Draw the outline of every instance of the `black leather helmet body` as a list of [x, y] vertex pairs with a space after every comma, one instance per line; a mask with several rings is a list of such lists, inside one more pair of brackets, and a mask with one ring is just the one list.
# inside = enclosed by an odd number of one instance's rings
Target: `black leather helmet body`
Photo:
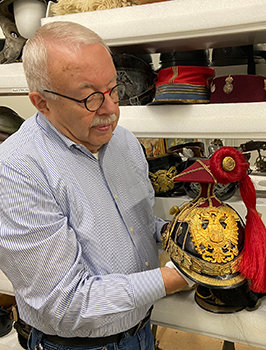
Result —
[[19, 116], [15, 111], [10, 108], [4, 106], [0, 106], [0, 144], [12, 134], [19, 129], [19, 128], [24, 121], [24, 119]]
[[14, 320], [16, 317], [16, 304], [15, 297], [10, 295], [4, 294], [0, 294], [0, 337], [2, 337], [8, 334], [12, 329]]
[[147, 55], [145, 55], [145, 60], [141, 57], [123, 53], [124, 54], [117, 54], [113, 55], [113, 59], [117, 72], [117, 83], [125, 83], [126, 89], [125, 93], [119, 103], [121, 106], [138, 105], [145, 105], [151, 102], [153, 99], [155, 91], [155, 85], [154, 81], [156, 76], [151, 66], [151, 62], [152, 61], [148, 62]]

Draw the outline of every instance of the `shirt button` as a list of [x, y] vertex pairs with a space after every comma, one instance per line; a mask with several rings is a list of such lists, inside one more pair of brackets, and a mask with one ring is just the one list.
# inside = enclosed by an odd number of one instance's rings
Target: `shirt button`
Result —
[[129, 229], [132, 234], [134, 231], [134, 230], [131, 226], [130, 229]]
[[115, 194], [114, 197], [117, 201], [118, 198], [118, 195]]
[[145, 264], [147, 268], [148, 267], [150, 266], [150, 265], [148, 261], [147, 260]]

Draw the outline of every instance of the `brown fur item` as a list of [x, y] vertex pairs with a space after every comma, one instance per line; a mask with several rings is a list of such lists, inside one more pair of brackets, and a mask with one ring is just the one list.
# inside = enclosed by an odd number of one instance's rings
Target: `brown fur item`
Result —
[[141, 4], [139, 0], [75, 0], [71, 1], [67, 0], [58, 0], [58, 2], [51, 5], [51, 9], [52, 13], [56, 16], [69, 14], [76, 13], [93, 11], [124, 7], [137, 5]]

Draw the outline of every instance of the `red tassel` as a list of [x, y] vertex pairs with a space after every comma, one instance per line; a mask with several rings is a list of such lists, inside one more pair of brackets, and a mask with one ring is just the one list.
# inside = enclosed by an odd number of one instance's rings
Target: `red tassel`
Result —
[[247, 208], [247, 212], [245, 230], [245, 243], [243, 251], [243, 256], [240, 265], [240, 271], [243, 276], [251, 281], [251, 289], [256, 292], [262, 293], [266, 293], [266, 229], [256, 209], [256, 194], [254, 186], [248, 175], [246, 175], [243, 179], [239, 181], [239, 187], [242, 198]]
[[[253, 184], [250, 178], [247, 174], [247, 170], [249, 166], [244, 157], [237, 149], [230, 147], [223, 147], [216, 151], [211, 158], [210, 165], [210, 170], [217, 180], [218, 183], [227, 184], [231, 182], [239, 181], [239, 187], [242, 199], [246, 206], [247, 212], [245, 230], [245, 241], [242, 259], [240, 265], [240, 272], [245, 278], [251, 281], [251, 289], [256, 292], [262, 293], [266, 293], [266, 229], [256, 209], [256, 192]], [[223, 161], [226, 157], [230, 157], [235, 161], [235, 166], [232, 171], [224, 170], [222, 165]]]

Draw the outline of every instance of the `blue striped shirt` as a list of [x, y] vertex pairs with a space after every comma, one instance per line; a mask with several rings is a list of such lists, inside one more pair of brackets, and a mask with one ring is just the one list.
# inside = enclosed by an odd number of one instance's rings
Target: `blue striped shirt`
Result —
[[148, 170], [146, 161], [138, 141], [132, 133], [119, 126], [115, 129], [111, 141], [99, 150], [98, 160], [84, 146], [77, 144], [58, 132], [42, 114], [38, 113], [23, 123], [20, 129], [0, 145], [0, 267], [13, 284], [21, 318], [27, 323], [48, 334], [56, 334], [63, 337], [97, 337], [115, 334], [130, 328], [140, 321], [154, 302], [165, 295], [165, 289], [159, 267], [158, 246], [161, 226], [165, 223], [153, 215], [154, 193], [148, 178]]

